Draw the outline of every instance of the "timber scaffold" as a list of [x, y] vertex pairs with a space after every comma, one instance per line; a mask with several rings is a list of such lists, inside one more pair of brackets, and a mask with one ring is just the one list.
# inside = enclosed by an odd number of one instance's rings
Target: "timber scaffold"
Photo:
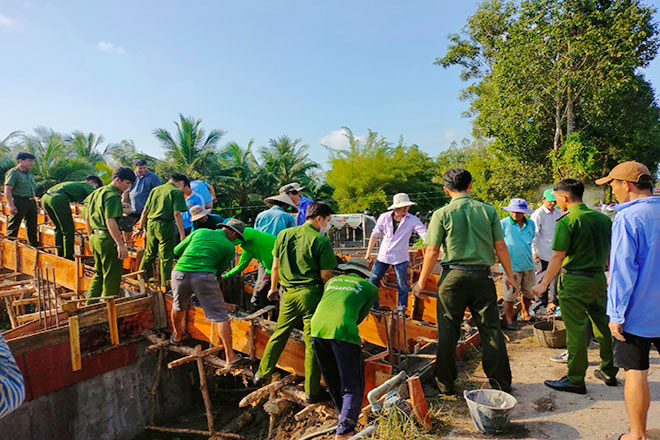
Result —
[[[0, 301], [4, 302], [12, 328], [3, 334], [13, 352], [26, 379], [27, 398], [32, 399], [136, 361], [136, 341], [145, 339], [150, 343], [148, 350], [159, 352], [152, 390], [153, 406], [148, 429], [237, 439], [240, 435], [215, 429], [207, 383], [207, 371], [241, 377], [246, 386], [253, 375], [252, 369], [261, 356], [276, 324], [272, 319], [273, 306], [251, 313], [243, 311], [253, 287], [247, 281], [256, 267], [250, 266], [242, 279], [222, 280], [230, 318], [234, 349], [252, 360], [246, 367], [228, 368], [218, 355], [222, 350], [221, 341], [200, 307], [191, 306], [187, 312], [187, 331], [195, 341], [192, 346], [169, 344], [162, 331], [172, 330], [168, 319], [172, 305], [172, 296], [146, 283], [137, 269], [141, 255], [141, 241], [135, 243], [124, 265], [122, 297], [106, 298], [96, 304], [86, 305], [84, 295], [89, 286], [93, 269], [80, 206], [72, 205], [76, 230], [76, 256], [74, 261], [55, 256], [53, 227], [41, 209], [39, 215], [39, 249], [24, 244], [25, 230], [21, 227], [18, 240], [0, 236]], [[437, 339], [436, 318], [436, 299], [433, 292], [427, 292], [422, 300], [413, 300], [405, 314], [396, 313], [396, 290], [393, 286], [393, 274], [388, 274], [380, 293], [381, 310], [372, 312], [359, 326], [360, 336], [369, 348], [365, 353], [365, 407], [367, 393], [403, 370], [412, 376], [429, 372], [434, 362], [433, 352]], [[161, 369], [167, 351], [183, 356], [166, 364], [169, 369], [189, 363], [196, 364], [207, 418], [208, 430], [198, 430], [157, 426], [155, 422], [156, 391], [160, 384]], [[294, 378], [304, 376], [304, 343], [301, 331], [294, 330], [276, 366]], [[289, 397], [270, 393], [271, 422], [271, 429], [284, 406], [282, 399], [299, 403], [301, 396], [293, 391], [294, 379], [284, 387]], [[467, 326], [464, 337], [457, 349], [457, 358], [462, 357], [471, 345], [479, 345], [479, 334]], [[413, 283], [417, 278], [421, 253], [413, 251], [410, 278]], [[0, 233], [5, 234], [8, 210], [4, 202], [0, 200]], [[317, 404], [310, 411], [328, 411]], [[98, 327], [108, 337], [99, 337]]]

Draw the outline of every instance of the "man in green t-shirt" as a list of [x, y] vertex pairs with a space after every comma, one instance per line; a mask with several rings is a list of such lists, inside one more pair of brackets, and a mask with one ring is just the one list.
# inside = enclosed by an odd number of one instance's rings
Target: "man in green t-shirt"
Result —
[[559, 208], [567, 214], [557, 220], [552, 248], [553, 253], [542, 281], [532, 289], [533, 294], [540, 295], [546, 290], [554, 277], [561, 271], [558, 287], [558, 297], [563, 321], [566, 327], [566, 340], [568, 352], [568, 374], [559, 380], [545, 380], [545, 385], [556, 390], [582, 394], [586, 394], [585, 376], [588, 365], [587, 348], [588, 344], [585, 329], [589, 319], [593, 324], [594, 336], [598, 339], [601, 359], [600, 369], [595, 371], [595, 377], [611, 386], [617, 386], [616, 375], [618, 371], [613, 362], [612, 341], [608, 318], [606, 314], [607, 296], [607, 281], [604, 273], [609, 255], [611, 232], [611, 220], [605, 215], [589, 208], [582, 201], [584, 186], [581, 182], [574, 179], [565, 179], [554, 185], [554, 194]]
[[[242, 248], [242, 252], [238, 264], [223, 276], [230, 277], [240, 274], [249, 264], [252, 259], [256, 259], [265, 270], [266, 275], [258, 278], [250, 301], [252, 309], [255, 311], [267, 306], [275, 303], [267, 298], [271, 286], [271, 268], [273, 260], [273, 250], [276, 239], [274, 235], [254, 229], [255, 228], [245, 227], [243, 234], [244, 239], [234, 244], [240, 244]], [[238, 220], [232, 219], [225, 224], [219, 226], [224, 227], [235, 222], [243, 223]]]
[[195, 294], [205, 313], [206, 319], [217, 325], [218, 333], [225, 349], [226, 362], [231, 366], [236, 366], [241, 359], [233, 350], [231, 329], [223, 295], [218, 282], [218, 278], [232, 263], [235, 253], [234, 245], [229, 240], [238, 238], [241, 234], [232, 229], [227, 234], [221, 230], [200, 229], [193, 232], [174, 248], [174, 255], [179, 258], [172, 273], [172, 281], [173, 305], [171, 315], [173, 330], [170, 340], [174, 345], [178, 343], [184, 338], [185, 330], [186, 312], [192, 295]]
[[419, 280], [413, 288], [414, 295], [421, 299], [426, 281], [437, 261], [441, 247], [443, 251], [442, 272], [438, 285], [437, 317], [438, 339], [435, 366], [435, 383], [440, 393], [448, 395], [456, 393], [454, 386], [457, 376], [455, 353], [466, 306], [470, 311], [481, 337], [483, 367], [492, 387], [508, 392], [511, 388], [511, 373], [504, 335], [500, 327], [496, 290], [490, 270], [496, 255], [507, 276], [506, 284], [516, 293], [520, 288], [514, 279], [510, 257], [495, 207], [471, 198], [472, 178], [468, 171], [460, 168], [455, 168], [447, 171], [443, 176], [444, 191], [451, 197], [451, 202], [433, 213], [425, 240], [427, 247]]
[[361, 341], [358, 331], [358, 325], [368, 315], [371, 308], [378, 299], [378, 287], [367, 280], [375, 275], [369, 271], [369, 261], [363, 258], [352, 257], [347, 264], [340, 264], [337, 268], [345, 274], [331, 278], [325, 285], [323, 296], [311, 320], [311, 333], [315, 353], [318, 359], [326, 387], [340, 415], [336, 432], [336, 439], [350, 438], [354, 434], [356, 424], [360, 413], [364, 386], [361, 356]]
[[145, 251], [139, 269], [144, 271], [144, 276], [148, 281], [152, 276], [157, 256], [160, 264], [160, 279], [162, 288], [166, 288], [171, 275], [174, 258], [173, 252], [176, 240], [175, 233], [177, 228], [181, 242], [185, 239], [185, 235], [181, 213], [188, 210], [181, 187], [190, 183], [188, 177], [182, 174], [174, 173], [168, 182], [151, 190], [144, 207], [139, 223], [137, 237], [143, 233], [146, 224], [147, 229], [145, 241]]
[[311, 341], [310, 322], [322, 295], [324, 285], [333, 275], [332, 271], [337, 265], [336, 258], [330, 241], [323, 235], [329, 228], [332, 210], [326, 203], [314, 202], [308, 208], [306, 221], [303, 225], [282, 230], [278, 235], [273, 250], [273, 261], [271, 269], [271, 288], [268, 295], [269, 299], [276, 300], [279, 293], [277, 286], [281, 284], [283, 290], [277, 325], [266, 346], [255, 379], [255, 385], [259, 386], [269, 379], [294, 327], [302, 320], [305, 344], [305, 391], [308, 403], [316, 403], [329, 397], [322, 390], [320, 384], [320, 372]]
[[35, 156], [30, 153], [24, 152], [19, 152], [16, 157], [19, 166], [9, 169], [5, 176], [5, 183], [4, 192], [9, 208], [10, 214], [6, 229], [6, 235], [9, 237], [17, 237], [21, 222], [25, 219], [28, 241], [31, 246], [38, 247], [37, 226], [38, 207], [35, 199], [36, 193], [36, 184], [34, 175], [31, 171], [34, 165]]
[[[129, 167], [120, 167], [114, 171], [112, 182], [108, 185], [96, 189], [87, 199], [86, 213], [85, 218], [87, 231], [90, 235], [89, 245], [95, 261], [94, 274], [86, 298], [93, 298], [118, 295], [121, 283], [122, 269], [122, 261], [129, 255], [118, 226], [117, 221], [123, 214], [121, 199], [121, 194], [128, 189], [135, 180], [135, 175]], [[88, 300], [89, 305], [96, 300]]]
[[71, 210], [70, 203], [83, 203], [88, 196], [96, 189], [102, 186], [102, 182], [98, 176], [89, 175], [83, 182], [64, 182], [53, 186], [41, 197], [41, 205], [48, 215], [55, 227], [54, 231], [55, 241], [58, 256], [64, 257], [70, 260], [74, 259], [75, 226]]

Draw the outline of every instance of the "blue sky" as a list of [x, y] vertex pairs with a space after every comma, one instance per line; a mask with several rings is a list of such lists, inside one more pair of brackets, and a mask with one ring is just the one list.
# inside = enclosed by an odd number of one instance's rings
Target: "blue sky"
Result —
[[[408, 143], [415, 143], [434, 156], [453, 141], [470, 135], [470, 121], [460, 116], [467, 106], [457, 99], [461, 87], [458, 68], [445, 70], [432, 64], [445, 51], [447, 33], [458, 32], [479, 3], [475, 0], [394, 2], [390, 1], [229, 1], [117, 0], [42, 1], [0, 0], [0, 51], [4, 63], [0, 71], [0, 139], [16, 128], [28, 132], [40, 124], [65, 133], [76, 129], [103, 134], [109, 143], [132, 138], [139, 149], [159, 157], [163, 153], [151, 132], [156, 128], [174, 129], [173, 123], [179, 113], [202, 118], [205, 129], [220, 128], [228, 131], [222, 142], [235, 141], [244, 146], [252, 138], [261, 147], [270, 139], [285, 134], [309, 144], [311, 157], [326, 166], [327, 154], [320, 142], [340, 146], [344, 139], [337, 130], [348, 125], [357, 136], [374, 129], [395, 142], [401, 134]], [[657, 59], [645, 73], [657, 88], [660, 84], [660, 63]]]

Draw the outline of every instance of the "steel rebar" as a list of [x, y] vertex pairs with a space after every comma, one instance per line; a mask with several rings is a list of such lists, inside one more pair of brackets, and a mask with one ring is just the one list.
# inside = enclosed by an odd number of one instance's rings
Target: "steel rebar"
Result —
[[59, 327], [59, 311], [58, 307], [57, 290], [56, 280], [55, 273], [55, 269], [56, 268], [52, 267], [53, 285], [53, 292], [55, 309], [56, 327]]

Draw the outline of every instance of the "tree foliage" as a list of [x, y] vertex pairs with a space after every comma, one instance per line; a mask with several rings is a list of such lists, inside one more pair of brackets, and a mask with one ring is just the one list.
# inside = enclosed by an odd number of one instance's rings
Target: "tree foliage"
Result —
[[439, 207], [447, 201], [441, 185], [433, 182], [433, 177], [438, 173], [435, 161], [415, 145], [406, 145], [401, 138], [395, 146], [371, 129], [364, 141], [353, 135], [351, 129], [345, 128], [349, 146], [345, 149], [337, 150], [329, 148], [331, 167], [326, 176], [328, 184], [334, 187], [333, 197], [337, 200], [339, 208], [342, 212], [362, 212], [367, 209], [373, 213], [384, 212], [391, 203], [393, 194], [404, 192], [409, 193], [412, 199], [418, 203], [417, 209], [422, 212]]
[[[473, 128], [475, 136], [494, 140], [492, 148], [516, 163], [542, 163], [540, 173], [545, 176], [564, 175], [569, 168], [565, 162], [572, 155], [575, 160], [579, 154], [567, 150], [588, 145], [594, 149], [586, 159], [593, 162], [580, 174], [588, 181], [624, 158], [636, 158], [655, 170], [660, 160], [660, 146], [658, 109], [650, 84], [636, 71], [655, 58], [658, 48], [658, 23], [653, 19], [654, 10], [637, 0], [485, 0], [470, 19], [460, 35], [451, 35], [447, 53], [435, 62], [443, 67], [462, 66], [461, 78], [468, 83], [460, 96], [471, 103], [468, 115], [475, 116]], [[530, 166], [529, 185], [524, 189], [530, 189], [539, 167]], [[563, 168], [553, 173], [552, 163]], [[576, 142], [573, 134], [578, 134], [580, 141]]]

